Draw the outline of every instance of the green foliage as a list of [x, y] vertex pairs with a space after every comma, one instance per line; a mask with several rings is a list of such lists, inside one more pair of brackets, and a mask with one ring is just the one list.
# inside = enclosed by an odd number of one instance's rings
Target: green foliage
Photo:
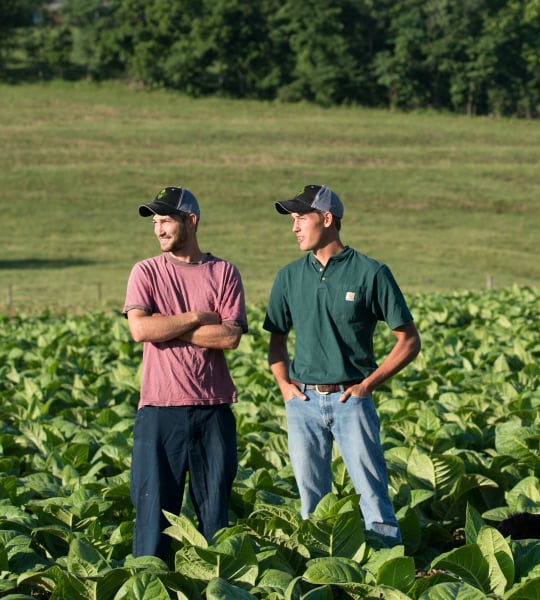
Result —
[[[215, 94], [238, 98], [279, 99], [287, 101], [309, 100], [321, 105], [356, 104], [414, 109], [427, 107], [476, 114], [516, 115], [529, 118], [538, 116], [540, 92], [539, 66], [540, 10], [537, 0], [474, 0], [378, 0], [261, 0], [177, 0], [173, 2], [133, 0], [73, 0], [62, 4], [51, 28], [49, 18], [40, 18], [40, 26], [46, 30], [29, 45], [20, 42], [18, 52], [26, 47], [27, 60], [34, 66], [34, 77], [91, 77], [98, 81], [113, 78], [129, 79], [148, 87], [168, 87], [196, 96]], [[5, 39], [16, 39], [18, 25], [36, 29], [28, 15], [51, 14], [36, 0], [11, 0], [2, 4], [0, 19]], [[32, 37], [22, 33], [22, 41]]]
[[[539, 324], [540, 295], [535, 289], [517, 287], [496, 291], [417, 295], [412, 301], [425, 348], [412, 365], [376, 393], [393, 499], [405, 544], [387, 549], [375, 534], [365, 531], [354, 492], [339, 457], [333, 463], [335, 487], [306, 521], [301, 520], [294, 478], [288, 466], [284, 406], [266, 364], [267, 336], [261, 327], [264, 310], [258, 305], [249, 307], [250, 331], [227, 357], [241, 397], [234, 409], [238, 421], [239, 467], [230, 508], [231, 527], [219, 531], [210, 544], [200, 535], [187, 497], [181, 515], [167, 514], [173, 547], [168, 561], [130, 555], [134, 515], [129, 496], [131, 429], [136, 408], [141, 347], [131, 342], [125, 320], [117, 313], [94, 312], [75, 314], [47, 310], [0, 316], [0, 594], [7, 598], [69, 598], [75, 600], [258, 598], [262, 600], [368, 598], [435, 600], [495, 597], [510, 600], [536, 600], [540, 590], [540, 540], [504, 539], [496, 525], [515, 512], [540, 513]], [[382, 356], [392, 341], [383, 329], [376, 337], [376, 354]]]

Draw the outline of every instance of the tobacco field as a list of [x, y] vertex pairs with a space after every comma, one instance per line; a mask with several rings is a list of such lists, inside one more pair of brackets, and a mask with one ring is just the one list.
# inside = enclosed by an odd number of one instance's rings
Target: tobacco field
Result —
[[[514, 513], [540, 513], [540, 290], [514, 287], [494, 290], [415, 294], [408, 300], [422, 338], [423, 350], [412, 364], [375, 393], [389, 475], [390, 490], [405, 543], [389, 549], [364, 528], [356, 497], [337, 450], [333, 461], [334, 488], [306, 522], [300, 519], [298, 494], [288, 460], [284, 406], [266, 362], [267, 335], [262, 329], [264, 306], [249, 307], [250, 331], [227, 357], [240, 397], [234, 408], [238, 431], [239, 467], [230, 508], [230, 527], [217, 533], [211, 545], [199, 534], [188, 497], [180, 515], [168, 515], [173, 546], [169, 561], [131, 555], [134, 513], [128, 492], [132, 429], [137, 404], [142, 346], [131, 341], [124, 317], [111, 311], [72, 311], [32, 309], [0, 314], [0, 597], [9, 599], [118, 600], [216, 599], [305, 600], [358, 599], [415, 600], [540, 599], [540, 540], [533, 530], [529, 539], [506, 537], [497, 529], [501, 521]], [[376, 339], [376, 354], [382, 358], [394, 339], [382, 324]]]

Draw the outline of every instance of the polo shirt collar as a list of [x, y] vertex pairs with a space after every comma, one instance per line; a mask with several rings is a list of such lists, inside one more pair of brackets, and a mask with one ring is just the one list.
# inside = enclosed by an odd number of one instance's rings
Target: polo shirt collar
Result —
[[[352, 251], [352, 250], [347, 244], [341, 251], [334, 255], [330, 257], [329, 261], [328, 261], [327, 265], [332, 262], [340, 262], [347, 259]], [[310, 253], [309, 259], [312, 266], [320, 266], [321, 263], [318, 261], [313, 253]]]

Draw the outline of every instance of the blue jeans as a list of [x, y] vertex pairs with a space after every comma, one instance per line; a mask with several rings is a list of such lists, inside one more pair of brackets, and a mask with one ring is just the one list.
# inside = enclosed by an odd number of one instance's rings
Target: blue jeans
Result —
[[295, 397], [286, 402], [289, 453], [300, 495], [302, 518], [306, 519], [323, 497], [332, 491], [332, 446], [335, 439], [356, 492], [360, 495], [360, 505], [366, 528], [382, 535], [390, 542], [399, 543], [402, 539], [388, 492], [387, 470], [379, 434], [380, 422], [371, 397], [349, 397], [345, 403], [338, 402], [341, 393], [321, 394], [315, 390], [304, 390], [307, 400]]
[[199, 529], [209, 541], [218, 529], [228, 526], [228, 508], [233, 481], [237, 469], [236, 424], [230, 404], [211, 406], [143, 407], [138, 410], [135, 422], [131, 472], [131, 496], [136, 512], [133, 552], [134, 556], [153, 555], [166, 560], [172, 538], [161, 533], [169, 524], [162, 511], [179, 514], [182, 504], [187, 473], [189, 472], [189, 492], [199, 523]]

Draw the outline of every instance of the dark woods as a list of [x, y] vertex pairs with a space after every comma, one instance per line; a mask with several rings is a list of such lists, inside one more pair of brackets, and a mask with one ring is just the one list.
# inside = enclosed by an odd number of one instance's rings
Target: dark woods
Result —
[[66, 0], [58, 2], [14, 0], [0, 4], [0, 76], [3, 80], [60, 78], [101, 80], [120, 79], [143, 86], [173, 89], [194, 96], [209, 95], [287, 101], [309, 101], [325, 106], [349, 104], [405, 109], [434, 109], [466, 114], [538, 117], [540, 109], [540, 6], [536, 0], [451, 0], [303, 0], [172, 0]]

